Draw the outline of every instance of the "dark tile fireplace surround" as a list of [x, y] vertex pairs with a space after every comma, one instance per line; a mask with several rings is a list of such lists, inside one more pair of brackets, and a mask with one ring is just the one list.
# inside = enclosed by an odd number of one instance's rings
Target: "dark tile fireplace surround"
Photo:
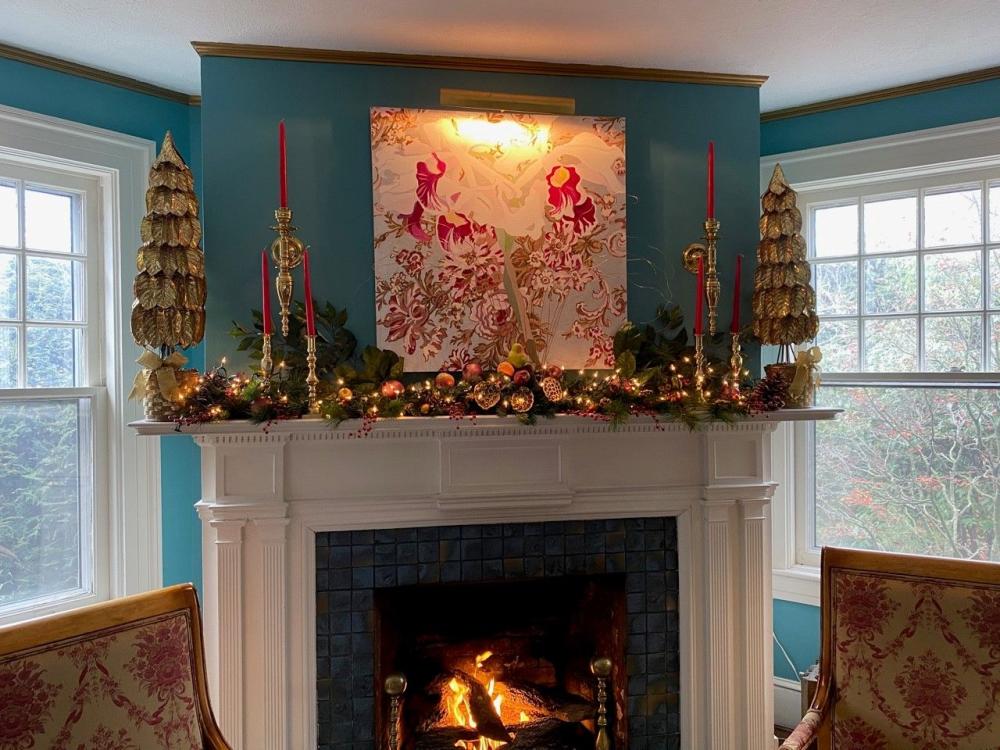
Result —
[[378, 702], [385, 701], [377, 665], [377, 591], [406, 587], [454, 587], [456, 597], [476, 584], [529, 582], [567, 577], [616, 577], [623, 582], [625, 622], [622, 635], [625, 664], [613, 692], [620, 697], [621, 727], [612, 718], [613, 737], [627, 737], [627, 750], [672, 750], [680, 747], [677, 534], [674, 518], [654, 518], [428, 527], [367, 531], [326, 532], [316, 536], [318, 746], [322, 750], [384, 750], [385, 738], [377, 738]]

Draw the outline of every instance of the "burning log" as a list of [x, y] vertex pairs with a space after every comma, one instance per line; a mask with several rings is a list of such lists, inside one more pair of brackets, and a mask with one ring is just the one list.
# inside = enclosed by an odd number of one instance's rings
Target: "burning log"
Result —
[[455, 750], [457, 743], [465, 741], [476, 741], [479, 737], [478, 730], [466, 727], [444, 727], [417, 734], [413, 746], [413, 750]]
[[514, 728], [516, 733], [514, 741], [501, 750], [594, 750], [594, 735], [578, 722], [564, 722], [557, 719], [550, 718], [519, 725]]
[[[464, 707], [475, 726], [473, 740], [481, 736], [507, 744], [512, 739], [496, 709], [492, 698], [483, 684], [465, 671], [457, 670], [439, 676], [428, 686], [425, 697], [415, 694], [410, 698], [414, 705], [420, 704], [420, 714], [424, 717], [417, 727], [417, 733], [428, 735], [439, 729], [454, 727], [458, 719], [451, 707], [456, 700]], [[458, 720], [459, 725], [467, 722]]]
[[559, 719], [564, 722], [579, 722], [593, 718], [596, 708], [593, 703], [579, 696], [558, 689], [541, 687], [516, 681], [505, 683], [508, 699], [531, 717], [536, 718], [549, 717]]
[[510, 742], [512, 738], [503, 723], [494, 706], [493, 699], [483, 685], [471, 675], [460, 670], [455, 672], [456, 677], [461, 680], [469, 691], [467, 698], [470, 713], [480, 735], [489, 739], [506, 742]]

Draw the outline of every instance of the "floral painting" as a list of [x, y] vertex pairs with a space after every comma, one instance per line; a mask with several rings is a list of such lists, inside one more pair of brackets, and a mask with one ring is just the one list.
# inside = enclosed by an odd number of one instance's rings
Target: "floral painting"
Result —
[[626, 241], [625, 124], [623, 118], [612, 118], [377, 108], [371, 109], [377, 345], [399, 353], [409, 371], [455, 370], [472, 361], [493, 365], [505, 358], [513, 343], [521, 343], [536, 364], [554, 363], [573, 368], [609, 367], [613, 364], [612, 336], [626, 319]]

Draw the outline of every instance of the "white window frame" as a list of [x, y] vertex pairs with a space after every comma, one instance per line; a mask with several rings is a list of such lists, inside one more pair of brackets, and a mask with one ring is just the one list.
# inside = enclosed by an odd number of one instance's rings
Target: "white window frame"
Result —
[[[101, 261], [88, 267], [88, 273], [98, 273], [102, 298], [88, 301], [102, 305], [99, 330], [90, 330], [91, 337], [104, 345], [94, 349], [100, 362], [87, 364], [102, 378], [92, 381], [93, 398], [102, 401], [94, 411], [104, 416], [92, 424], [96, 456], [95, 511], [104, 515], [95, 525], [95, 598], [111, 598], [149, 590], [162, 586], [160, 468], [159, 441], [138, 437], [128, 423], [142, 418], [142, 404], [127, 399], [140, 348], [134, 344], [129, 328], [134, 251], [140, 246], [139, 228], [144, 212], [144, 191], [156, 144], [151, 141], [0, 105], [0, 156], [4, 161], [79, 175], [96, 184], [96, 205], [89, 206], [99, 237], [96, 255]], [[18, 610], [0, 618], [0, 624], [46, 615], [84, 603], [81, 599], [61, 599], [46, 605]], [[58, 394], [54, 388], [32, 393], [31, 389], [5, 392], [5, 396], [50, 398]], [[81, 389], [70, 389], [75, 397]]]
[[[980, 179], [986, 171], [996, 172], [1000, 167], [1000, 117], [987, 120], [764, 157], [760, 165], [760, 189], [765, 190], [776, 162], [780, 163], [790, 183], [801, 194], [798, 204], [803, 213], [805, 237], [810, 237], [807, 204], [813, 195], [836, 196], [836, 191], [894, 193], [902, 181], [916, 186], [955, 185]], [[803, 423], [784, 423], [776, 430], [772, 453], [772, 474], [781, 481], [772, 504], [773, 534], [773, 597], [816, 606], [820, 604], [818, 559], [807, 540], [811, 509], [807, 507], [811, 450], [808, 427]], [[823, 374], [823, 382], [847, 385], [856, 383], [917, 384], [949, 383], [996, 384], [997, 373], [927, 373], [850, 375], [846, 374]], [[984, 214], [988, 209], [988, 196], [984, 196]], [[984, 342], [988, 352], [988, 327]], [[984, 236], [984, 245], [989, 246], [988, 236]], [[984, 315], [988, 326], [989, 312]], [[923, 352], [922, 338], [918, 345]]]

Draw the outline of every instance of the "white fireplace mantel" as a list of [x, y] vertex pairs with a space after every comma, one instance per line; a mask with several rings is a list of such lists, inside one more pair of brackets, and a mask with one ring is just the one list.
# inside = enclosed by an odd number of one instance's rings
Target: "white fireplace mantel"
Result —
[[[728, 424], [712, 423], [693, 431], [677, 423], [638, 419], [616, 429], [605, 423], [568, 415], [526, 427], [513, 419], [481, 418], [476, 421], [412, 418], [379, 422], [367, 436], [359, 436], [356, 425], [333, 426], [320, 420], [296, 420], [264, 426], [234, 421], [186, 428], [202, 449], [202, 498], [196, 505], [203, 524], [203, 608], [210, 689], [221, 727], [235, 750], [297, 750], [316, 747], [315, 534], [328, 531], [526, 521], [672, 516], [677, 518], [681, 668], [681, 734], [683, 747], [701, 750], [773, 750], [771, 556], [769, 504], [776, 485], [770, 475], [771, 434], [779, 421], [830, 419], [836, 410], [806, 409], [770, 413]], [[140, 435], [165, 435], [176, 431], [171, 423], [134, 423]]]

